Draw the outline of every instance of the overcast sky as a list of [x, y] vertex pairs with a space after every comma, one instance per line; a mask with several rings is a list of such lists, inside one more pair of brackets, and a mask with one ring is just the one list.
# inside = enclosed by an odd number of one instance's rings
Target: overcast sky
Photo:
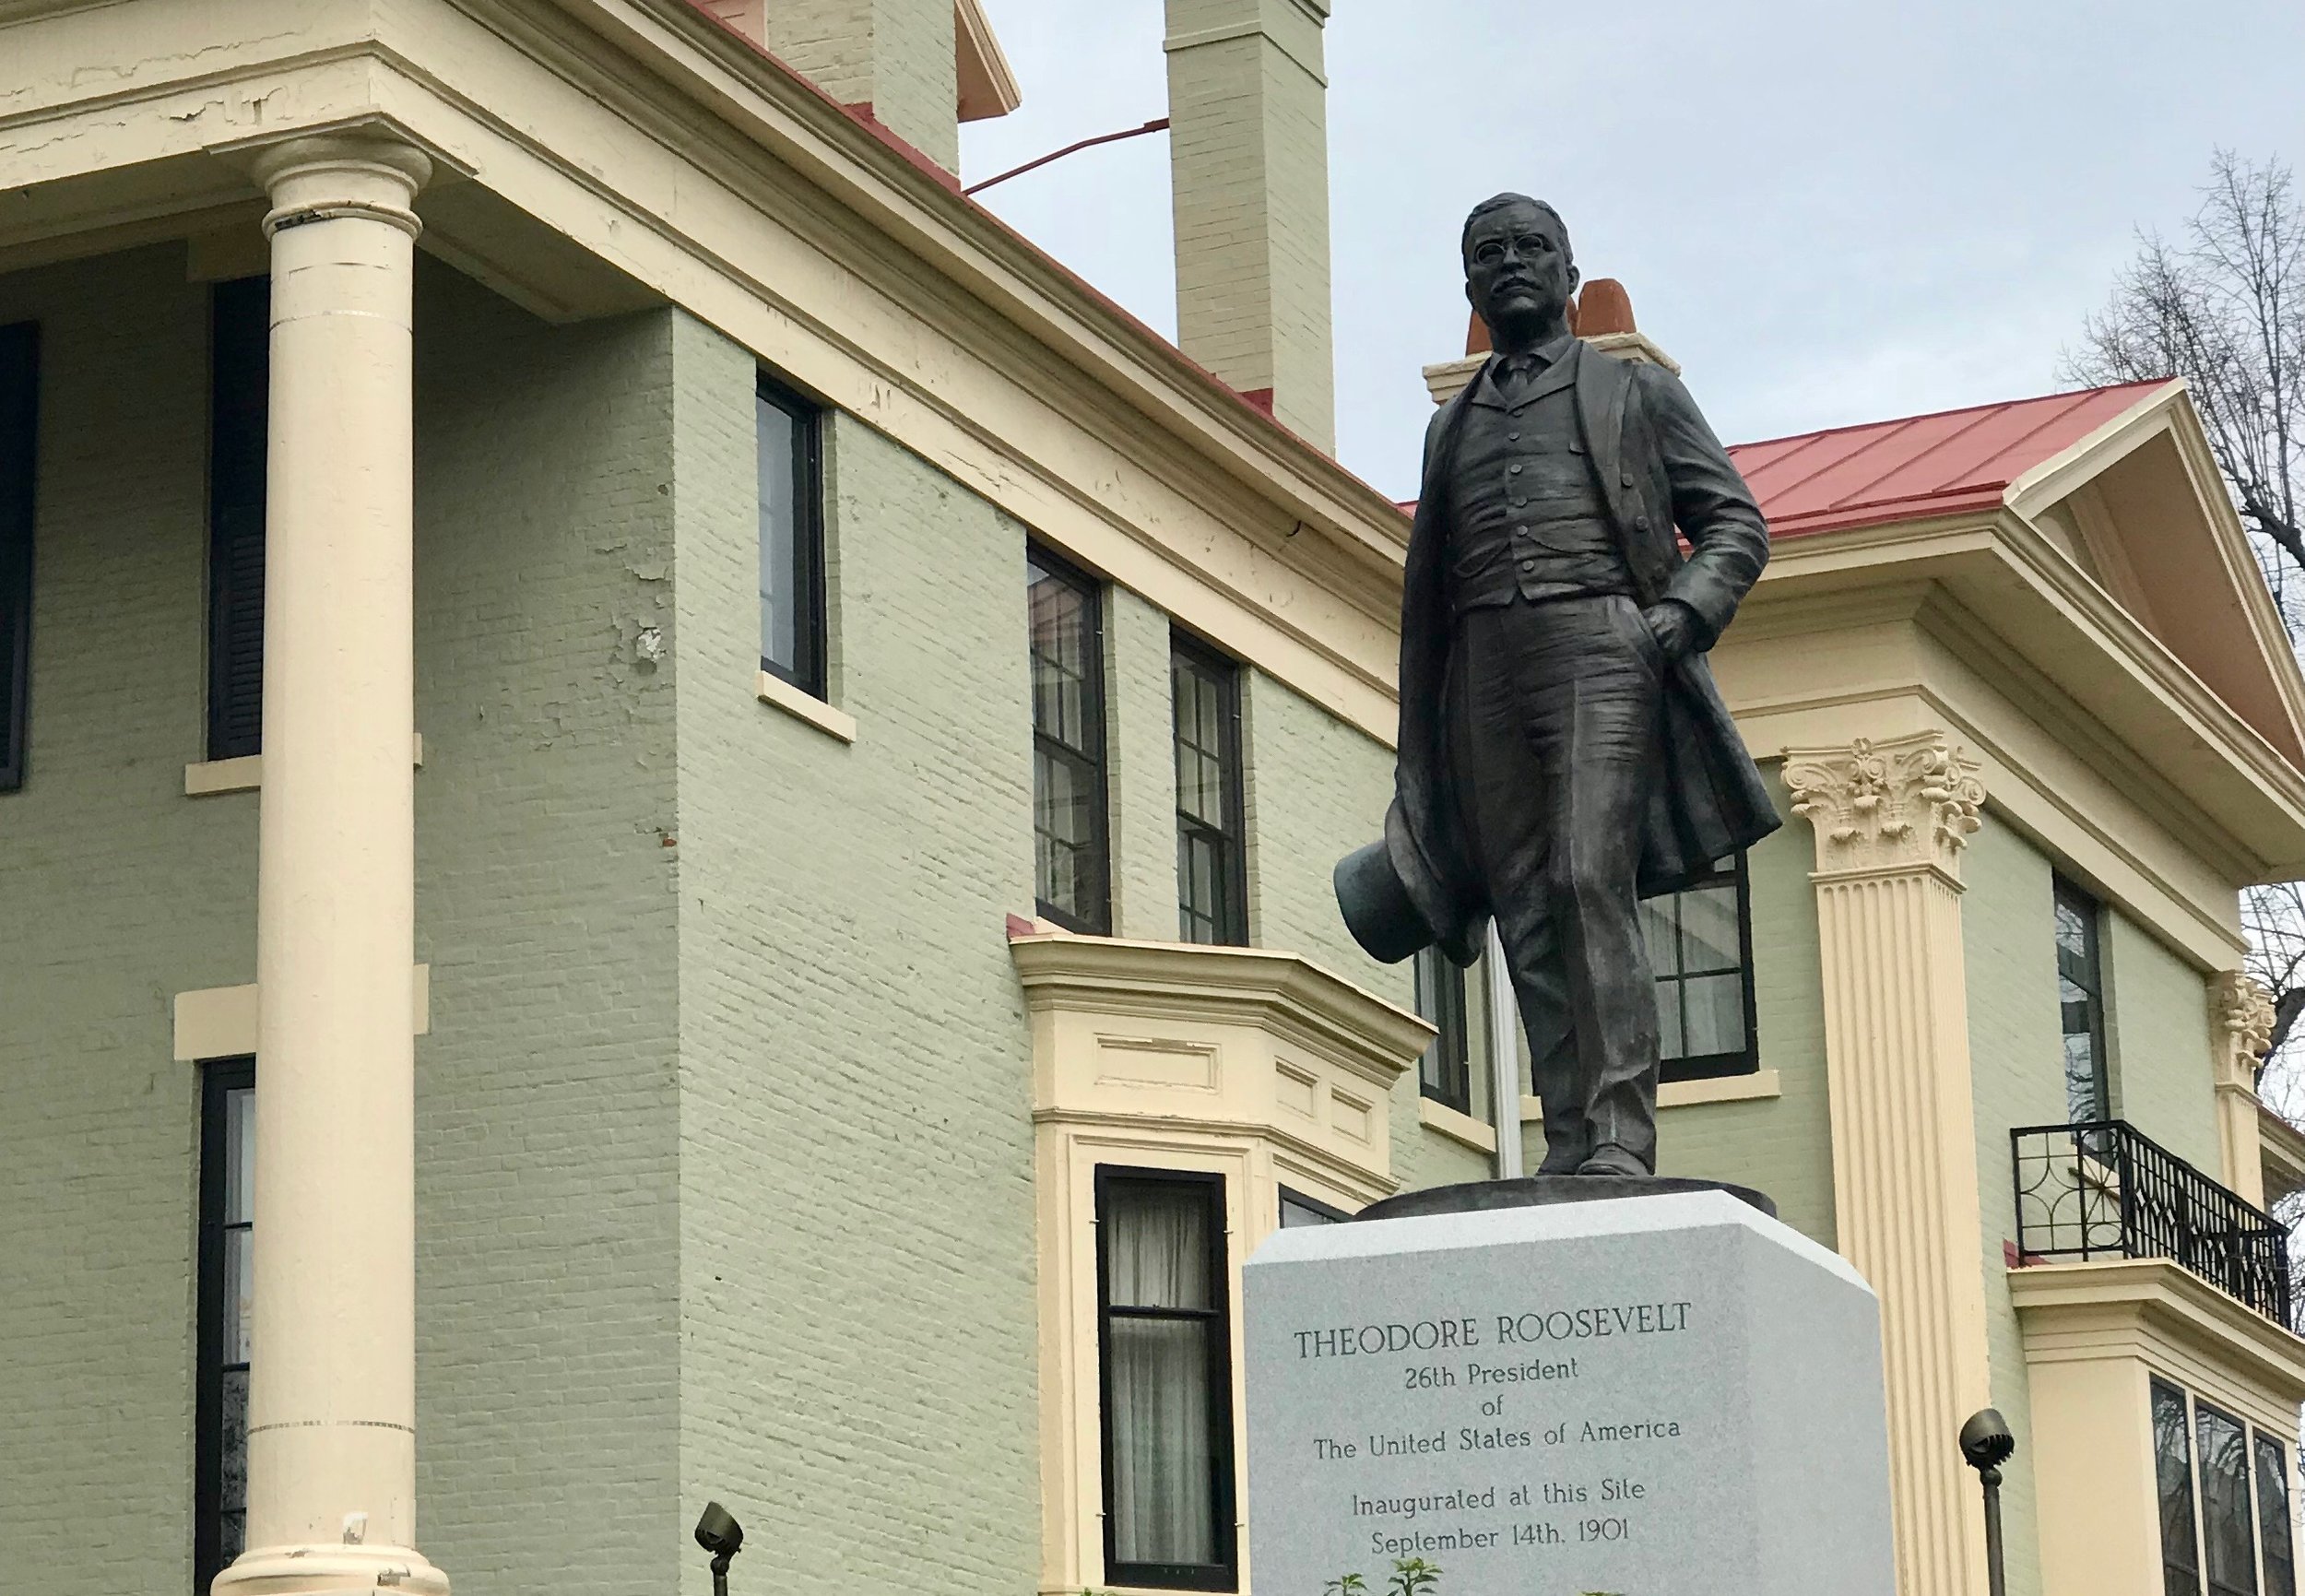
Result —
[[[1340, 457], [1392, 496], [1410, 497], [1428, 402], [1419, 368], [1461, 352], [1466, 315], [1455, 243], [1463, 215], [1480, 197], [1510, 187], [1552, 199], [1569, 221], [1581, 270], [1625, 282], [1642, 328], [1675, 358], [1719, 432], [1733, 442], [2053, 390], [2059, 351], [2103, 299], [2142, 222], [2173, 230], [2193, 208], [2213, 149], [2305, 158], [2305, 4], [2291, 0], [1641, 0], [1556, 6], [1539, 0], [1336, 0], [1328, 42]], [[1079, 138], [1166, 114], [1161, 0], [986, 0], [1025, 95], [1020, 112], [963, 129], [963, 177], [973, 183]], [[1166, 141], [1159, 135], [1082, 153], [987, 192], [985, 203], [1157, 329], [1176, 332]]]

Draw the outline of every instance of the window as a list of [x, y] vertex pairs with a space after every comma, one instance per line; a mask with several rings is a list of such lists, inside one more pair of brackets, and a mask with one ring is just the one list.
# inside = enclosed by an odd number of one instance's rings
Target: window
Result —
[[2290, 1521], [2287, 1454], [2282, 1442], [2189, 1395], [2174, 1385], [2157, 1378], [2150, 1384], [2164, 1594], [2171, 1596], [2296, 1596]]
[[1754, 996], [1751, 973], [1749, 886], [1744, 855], [1718, 861], [1711, 874], [1680, 893], [1644, 901], [1643, 916], [1648, 946], [1657, 983], [1662, 1076], [1665, 1081], [1702, 1079], [1752, 1072], [1757, 1069]]
[[1245, 945], [1248, 940], [1247, 906], [1239, 668], [1235, 663], [1180, 636], [1172, 643], [1172, 684], [1176, 797], [1176, 845], [1181, 940], [1195, 943]]
[[1470, 1042], [1467, 1017], [1467, 986], [1465, 972], [1436, 947], [1426, 947], [1414, 959], [1415, 998], [1418, 1013], [1437, 1027], [1437, 1034], [1424, 1055], [1421, 1069], [1422, 1095], [1463, 1113], [1471, 1114]]
[[1349, 1216], [1336, 1208], [1283, 1187], [1279, 1193], [1278, 1224], [1283, 1229], [1330, 1224], [1345, 1221]]
[[1038, 549], [1030, 549], [1027, 564], [1034, 754], [1034, 773], [1036, 894], [1039, 914], [1075, 931], [1103, 935], [1109, 930], [1101, 589], [1093, 579]]
[[2263, 1555], [2266, 1596], [2295, 1596], [2296, 1587], [2287, 1453], [2278, 1439], [2260, 1433], [2255, 1438], [2254, 1451], [2259, 1531]]
[[29, 713], [29, 675], [34, 505], [33, 492], [37, 449], [38, 327], [29, 323], [0, 327], [0, 792], [18, 790], [25, 777]]
[[2151, 1394], [2165, 1596], [2198, 1596], [2201, 1588], [2194, 1517], [2189, 1415], [2184, 1393], [2156, 1380]]
[[209, 511], [207, 759], [220, 760], [257, 754], [261, 747], [266, 555], [265, 538], [269, 366], [269, 278], [258, 277], [218, 284], [212, 297]]
[[1105, 1582], [1113, 1585], [1214, 1590], [1236, 1590], [1225, 1206], [1223, 1180], [1219, 1176], [1102, 1167], [1097, 1172], [1102, 1428], [1104, 1448]]
[[254, 1118], [254, 1061], [242, 1059], [208, 1064], [203, 1070], [199, 1201], [195, 1556], [196, 1590], [206, 1591], [214, 1577], [243, 1550], [246, 1499], [246, 1454], [250, 1315], [252, 1306], [252, 1217]]
[[2054, 881], [2054, 930], [2062, 1021], [2064, 1069], [2070, 1123], [2082, 1124], [2112, 1118], [2112, 1110], [2105, 1034], [2099, 935], [2100, 910], [2095, 900], [2061, 876]]
[[828, 678], [825, 612], [825, 569], [822, 480], [822, 413], [781, 388], [762, 373], [756, 384], [756, 419], [762, 669], [818, 698], [826, 697]]

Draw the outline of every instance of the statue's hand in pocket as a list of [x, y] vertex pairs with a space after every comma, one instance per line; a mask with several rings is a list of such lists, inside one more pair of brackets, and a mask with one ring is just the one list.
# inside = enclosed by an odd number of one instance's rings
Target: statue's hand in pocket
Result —
[[1641, 611], [1642, 620], [1655, 638], [1664, 661], [1668, 664], [1679, 661], [1693, 651], [1696, 641], [1696, 619], [1693, 611], [1677, 600], [1667, 599], [1648, 607]]

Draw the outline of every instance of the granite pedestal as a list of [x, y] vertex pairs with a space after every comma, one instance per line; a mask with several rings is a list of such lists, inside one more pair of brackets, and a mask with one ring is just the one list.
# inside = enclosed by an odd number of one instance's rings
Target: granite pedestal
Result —
[[1720, 1189], [1394, 1218], [1278, 1232], [1245, 1265], [1250, 1573], [1259, 1596], [1315, 1596], [1354, 1573], [1380, 1596], [1401, 1561], [1419, 1558], [1441, 1570], [1431, 1596], [1893, 1596], [1890, 1503], [1877, 1301], [1845, 1260]]

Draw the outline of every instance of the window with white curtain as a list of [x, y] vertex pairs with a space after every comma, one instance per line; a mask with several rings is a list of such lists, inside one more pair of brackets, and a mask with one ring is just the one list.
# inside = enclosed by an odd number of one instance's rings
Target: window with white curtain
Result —
[[1114, 1585], [1215, 1590], [1237, 1590], [1234, 1527], [1225, 1192], [1222, 1176], [1100, 1166], [1097, 1176], [1101, 1385], [1105, 1472], [1105, 1581]]

